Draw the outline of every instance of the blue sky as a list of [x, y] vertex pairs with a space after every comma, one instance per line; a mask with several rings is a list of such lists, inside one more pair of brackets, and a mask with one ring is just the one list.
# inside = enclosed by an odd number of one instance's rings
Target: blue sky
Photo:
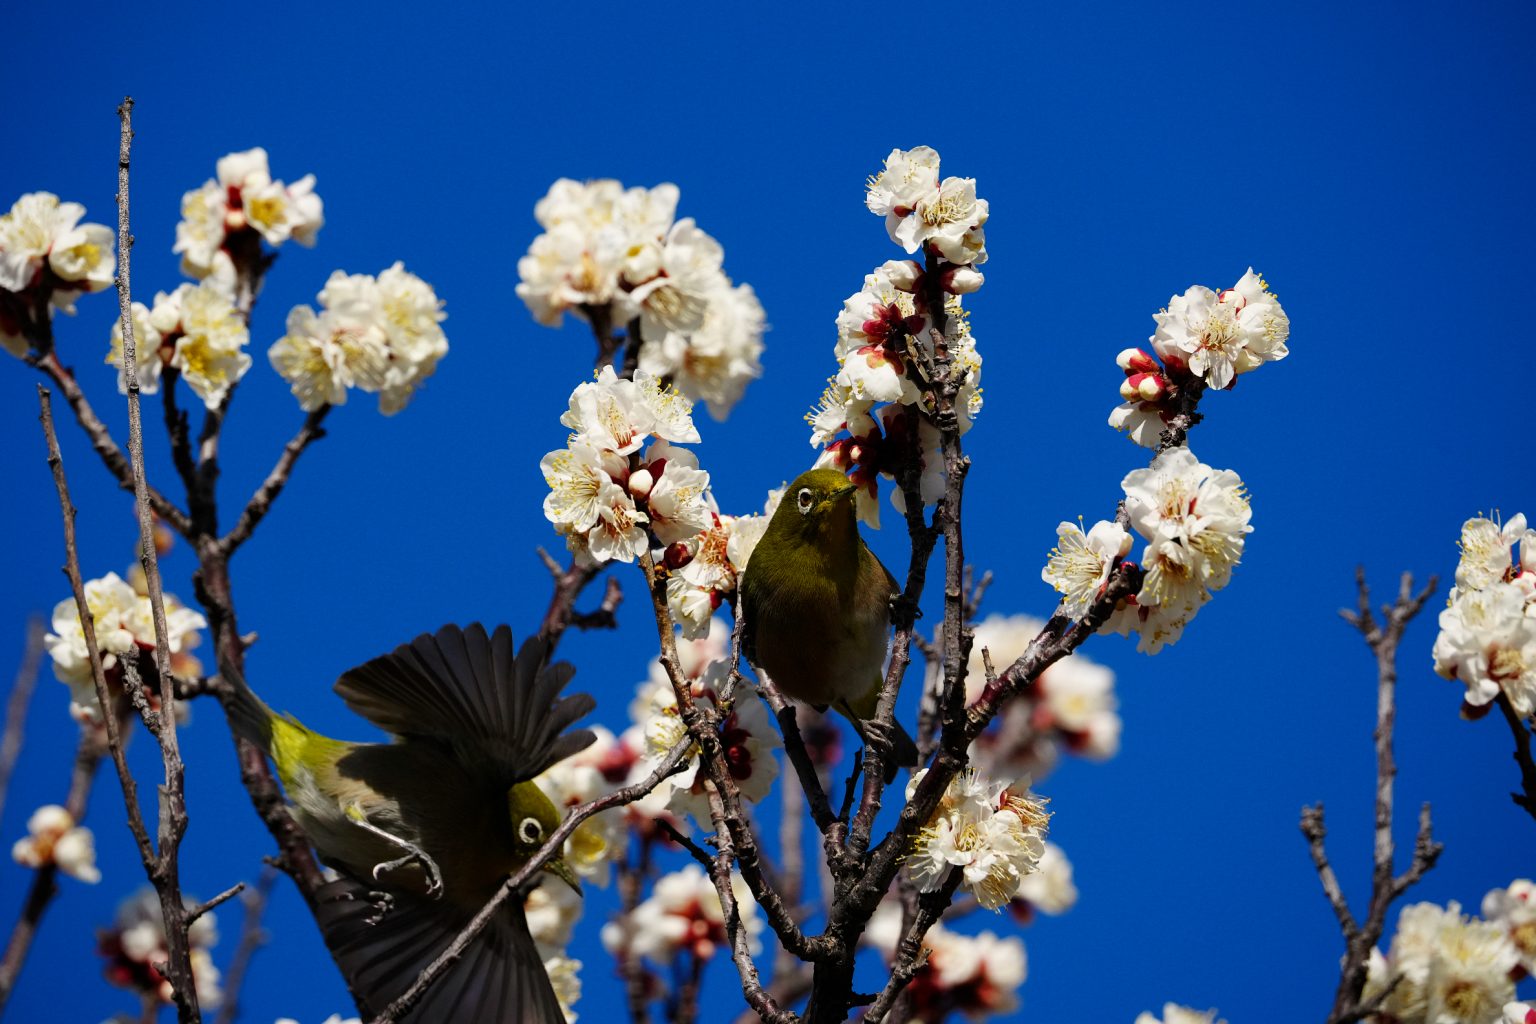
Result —
[[[336, 736], [369, 736], [328, 690], [339, 672], [443, 621], [507, 620], [520, 635], [535, 629], [548, 593], [533, 547], [556, 542], [540, 511], [539, 456], [562, 443], [565, 394], [591, 371], [585, 328], [540, 329], [513, 294], [516, 261], [536, 232], [531, 206], [557, 176], [680, 185], [680, 210], [724, 243], [728, 273], [755, 286], [771, 324], [762, 378], [724, 425], [701, 418], [700, 456], [723, 508], [744, 511], [811, 461], [801, 416], [832, 371], [833, 317], [868, 270], [897, 253], [862, 204], [862, 182], [893, 146], [931, 145], [990, 202], [988, 285], [968, 302], [985, 365], [986, 410], [968, 437], [967, 555], [996, 574], [989, 610], [1047, 615], [1054, 597], [1038, 575], [1060, 519], [1105, 517], [1144, 454], [1104, 425], [1119, 382], [1115, 352], [1146, 340], [1154, 311], [1194, 282], [1227, 287], [1253, 264], [1278, 292], [1293, 322], [1292, 357], [1211, 398], [1191, 446], [1206, 463], [1239, 471], [1253, 493], [1255, 531], [1235, 579], [1171, 650], [1147, 659], [1121, 638], [1095, 638], [1086, 653], [1115, 669], [1125, 728], [1122, 754], [1104, 766], [1070, 762], [1042, 785], [1083, 896], [1075, 911], [1030, 927], [1022, 1019], [1126, 1021], [1168, 1000], [1218, 1008], [1235, 1024], [1322, 1017], [1331, 999], [1341, 944], [1295, 825], [1303, 803], [1327, 802], [1334, 860], [1358, 907], [1368, 881], [1374, 685], [1370, 655], [1335, 610], [1352, 602], [1357, 563], [1385, 594], [1401, 570], [1450, 575], [1460, 521], [1489, 508], [1536, 513], [1522, 433], [1532, 338], [1526, 306], [1533, 235], [1531, 9], [1524, 5], [1133, 5], [650, 7], [335, 5], [290, 10], [167, 4], [136, 10], [87, 2], [60, 12], [26, 4], [10, 13], [0, 204], [38, 188], [87, 204], [89, 220], [113, 222], [117, 100], [136, 96], [134, 285], [141, 298], [180, 281], [171, 247], [179, 200], [228, 151], [265, 145], [278, 178], [316, 174], [328, 217], [316, 250], [285, 249], [255, 311], [252, 372], [228, 421], [224, 502], [244, 499], [303, 417], [263, 357], [291, 305], [311, 301], [333, 268], [373, 274], [400, 258], [446, 299], [451, 352], [411, 409], [389, 420], [361, 400], [341, 409], [233, 570], [242, 628], [261, 633], [248, 670], [268, 698]], [[1458, 686], [1432, 675], [1428, 614], [1404, 640], [1398, 740], [1403, 839], [1427, 799], [1447, 852], [1413, 897], [1476, 906], [1486, 890], [1530, 873], [1532, 828], [1505, 796], [1516, 778], [1503, 723], [1458, 719]], [[66, 881], [14, 999], [12, 1019], [98, 1020], [132, 1005], [100, 979], [91, 935], [140, 879], [114, 782], [104, 774], [90, 811], [105, 878], [95, 889]], [[0, 667], [18, 656], [25, 617], [64, 598], [58, 516], [37, 430], [32, 374], [0, 365], [8, 583], [0, 592]], [[206, 896], [257, 872], [270, 843], [238, 788], [226, 730], [215, 708], [199, 706], [183, 741], [191, 767], [186, 886]], [[348, 1005], [298, 897], [281, 883], [244, 997], [246, 1021], [319, 1020]], [[616, 726], [653, 649], [633, 569], [618, 634], [572, 636], [561, 651], [600, 702], [597, 720]], [[9, 844], [36, 804], [63, 799], [73, 741], [64, 688], [44, 679], [0, 832]], [[68, 422], [63, 430], [88, 577], [126, 569], [135, 534], [129, 507]], [[123, 414], [103, 360], [114, 301], [90, 296], [58, 328], [60, 349], [123, 436]], [[588, 960], [583, 1020], [618, 1009], [595, 936], [613, 896], [595, 892], [572, 952]], [[15, 918], [27, 875], [0, 863], [0, 928]], [[190, 600], [190, 559], [180, 550], [166, 563], [167, 588]], [[723, 961], [709, 970], [709, 998], [730, 999], [734, 973]], [[890, 565], [905, 559], [891, 529], [870, 541]], [[223, 963], [239, 929], [234, 912], [221, 914]], [[169, 488], [168, 462], [151, 434], [151, 471]], [[146, 783], [158, 772], [143, 742], [132, 753]]]

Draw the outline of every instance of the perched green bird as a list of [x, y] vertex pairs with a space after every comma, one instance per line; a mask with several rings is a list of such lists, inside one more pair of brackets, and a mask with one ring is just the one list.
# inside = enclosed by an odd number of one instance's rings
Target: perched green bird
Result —
[[[563, 731], [594, 706], [590, 695], [557, 697], [575, 670], [564, 662], [546, 666], [548, 644], [530, 640], [514, 655], [511, 629], [502, 625], [490, 636], [476, 623], [464, 629], [449, 625], [345, 673], [334, 688], [352, 709], [395, 737], [392, 743], [351, 743], [319, 736], [290, 715], [275, 715], [234, 672], [225, 671], [237, 693], [229, 711], [233, 728], [271, 756], [299, 823], [325, 863], [344, 874], [319, 890], [316, 911], [324, 939], [364, 1008], [375, 1015], [402, 994], [468, 923], [510, 874], [526, 863], [558, 825], [561, 814], [531, 779], [594, 741], [590, 730]], [[565, 1018], [528, 929], [521, 900], [510, 898], [460, 959], [435, 981], [406, 1019], [417, 1023], [463, 1021], [487, 1024], [563, 1024]], [[575, 874], [557, 857], [543, 868], [580, 891]]]
[[815, 469], [802, 474], [789, 487], [751, 556], [740, 584], [744, 654], [788, 696], [819, 709], [833, 708], [846, 716], [868, 744], [872, 739], [889, 750], [885, 779], [892, 779], [898, 766], [915, 766], [919, 758], [915, 743], [898, 722], [890, 735], [882, 737], [873, 720], [883, 683], [883, 666], [888, 647], [890, 601], [900, 593], [896, 581], [864, 543], [857, 527], [852, 500], [857, 487], [835, 469]]

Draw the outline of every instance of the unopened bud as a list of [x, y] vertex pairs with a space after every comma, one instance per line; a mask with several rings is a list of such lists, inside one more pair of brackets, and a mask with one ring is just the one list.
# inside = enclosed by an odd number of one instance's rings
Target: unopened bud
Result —
[[961, 295], [973, 293], [979, 289], [984, 282], [984, 275], [970, 266], [959, 266], [951, 269], [944, 274], [942, 280], [944, 290], [952, 294]]
[[1122, 559], [1126, 557], [1131, 551], [1133, 544], [1133, 539], [1132, 535], [1128, 533], [1124, 533], [1120, 541], [1117, 555]]
[[631, 473], [628, 482], [628, 490], [635, 498], [644, 498], [649, 494], [654, 484], [654, 479], [649, 470], [642, 468]]
[[226, 231], [232, 233], [238, 232], [244, 229], [247, 225], [247, 219], [243, 209], [231, 209], [226, 212], [225, 219], [225, 223]]
[[883, 264], [881, 268], [886, 274], [893, 287], [904, 292], [913, 292], [922, 274], [922, 270], [915, 261], [907, 260], [891, 260]]
[[691, 562], [694, 554], [684, 542], [679, 541], [667, 546], [663, 558], [663, 563], [668, 570], [677, 570]]
[[1127, 401], [1135, 401], [1139, 400], [1139, 393], [1135, 385], [1129, 377], [1121, 382], [1119, 389], [1120, 396]]
[[1150, 373], [1127, 377], [1127, 383], [1134, 383], [1141, 400], [1149, 402], [1154, 402], [1160, 399], [1166, 393], [1166, 388], [1160, 376]]
[[1155, 360], [1146, 352], [1138, 348], [1127, 348], [1117, 355], [1117, 365], [1128, 374], [1139, 373], [1157, 373], [1160, 368]]

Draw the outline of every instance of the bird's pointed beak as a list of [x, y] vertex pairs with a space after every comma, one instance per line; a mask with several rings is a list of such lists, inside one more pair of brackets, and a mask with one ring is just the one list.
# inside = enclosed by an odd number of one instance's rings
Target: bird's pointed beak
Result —
[[543, 870], [554, 875], [571, 887], [580, 896], [583, 891], [578, 877], [564, 859], [557, 858], [548, 862], [543, 866]]
[[836, 490], [832, 494], [832, 500], [836, 501], [849, 498], [859, 489], [859, 485], [855, 483], [849, 483], [849, 484]]

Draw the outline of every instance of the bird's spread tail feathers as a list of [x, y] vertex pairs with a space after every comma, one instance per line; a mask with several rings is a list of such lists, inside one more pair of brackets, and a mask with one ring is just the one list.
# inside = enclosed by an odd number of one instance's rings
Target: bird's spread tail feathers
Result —
[[274, 713], [255, 693], [246, 682], [242, 673], [227, 661], [221, 663], [221, 675], [229, 683], [231, 696], [224, 706], [233, 732], [238, 736], [256, 745], [265, 753], [271, 754]]

